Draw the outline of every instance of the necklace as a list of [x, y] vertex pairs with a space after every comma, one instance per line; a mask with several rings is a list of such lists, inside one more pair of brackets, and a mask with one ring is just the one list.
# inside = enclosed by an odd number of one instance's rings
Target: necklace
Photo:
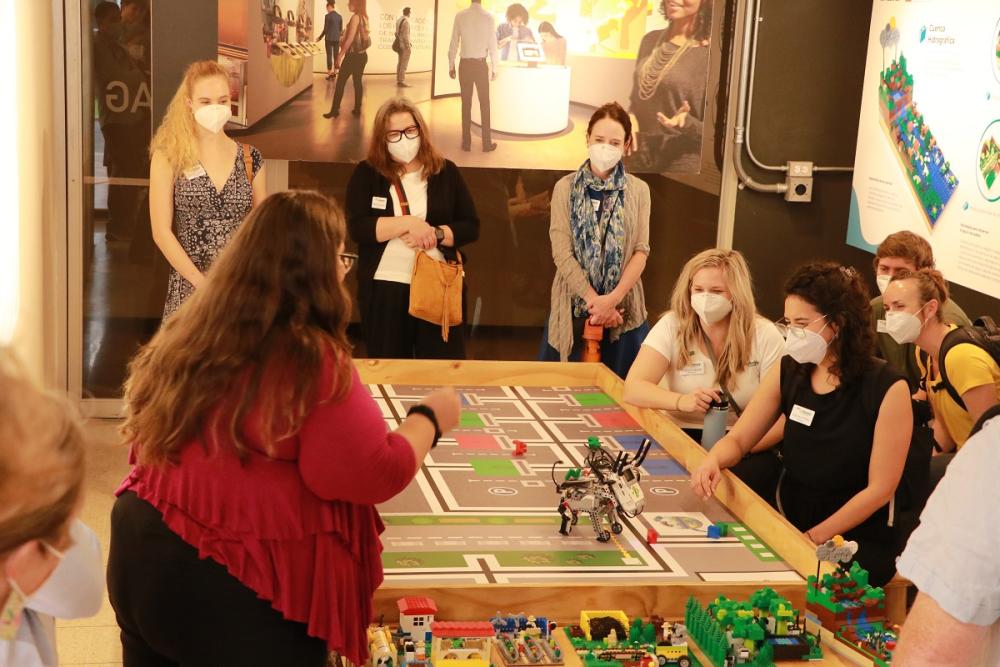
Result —
[[663, 39], [642, 65], [640, 70], [638, 95], [640, 100], [647, 101], [651, 98], [668, 72], [674, 67], [681, 57], [691, 46], [692, 40], [688, 40], [672, 54], [668, 54], [669, 40]]

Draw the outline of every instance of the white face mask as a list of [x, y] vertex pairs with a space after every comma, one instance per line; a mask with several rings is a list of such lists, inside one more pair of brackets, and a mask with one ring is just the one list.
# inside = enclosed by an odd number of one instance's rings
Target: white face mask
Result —
[[[885, 330], [892, 338], [896, 343], [901, 345], [915, 342], [919, 336], [926, 321], [921, 319], [915, 314], [908, 313], [904, 311], [891, 311], [886, 313], [885, 318]], [[924, 308], [921, 308], [918, 313], [922, 312]]]
[[415, 158], [420, 148], [421, 144], [419, 136], [411, 139], [403, 135], [398, 142], [387, 142], [388, 152], [398, 163], [407, 164]]
[[880, 275], [876, 276], [876, 281], [880, 294], [884, 294], [888, 286], [892, 279], [892, 276], [888, 274]]
[[615, 166], [622, 158], [622, 149], [613, 145], [604, 143], [593, 143], [588, 146], [588, 156], [591, 164], [597, 171], [606, 172]]
[[[790, 327], [785, 341], [784, 352], [800, 364], [819, 364], [826, 355], [828, 343], [820, 334], [803, 327]], [[824, 325], [822, 332], [828, 325]]]
[[[30, 596], [26, 595], [17, 583], [11, 578], [6, 579], [10, 590], [7, 597], [0, 606], [0, 641], [7, 641], [12, 644], [23, 618], [23, 611], [28, 604]], [[43, 547], [60, 561], [64, 558], [64, 554], [45, 542], [41, 541]], [[44, 582], [32, 595], [36, 594], [45, 586]], [[52, 572], [46, 578], [46, 582], [51, 578]]]
[[713, 324], [719, 322], [729, 315], [733, 307], [731, 301], [721, 295], [707, 292], [698, 292], [691, 295], [691, 304], [693, 309], [706, 324]]
[[231, 117], [231, 111], [229, 106], [214, 104], [204, 106], [195, 111], [194, 115], [196, 122], [211, 133], [216, 134], [222, 130]]

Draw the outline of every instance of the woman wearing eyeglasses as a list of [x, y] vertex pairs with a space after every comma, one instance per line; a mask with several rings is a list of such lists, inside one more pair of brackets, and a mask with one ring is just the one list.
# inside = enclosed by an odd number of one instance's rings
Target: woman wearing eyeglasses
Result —
[[782, 456], [783, 467], [776, 497], [777, 509], [818, 546], [838, 534], [859, 544], [856, 560], [870, 572], [872, 585], [884, 585], [895, 573], [893, 498], [906, 460], [913, 420], [906, 380], [874, 356], [874, 339], [867, 293], [857, 272], [832, 263], [814, 263], [797, 270], [785, 284], [785, 317], [779, 324], [786, 337], [785, 356], [779, 366], [772, 369], [731, 432], [717, 443], [691, 478], [696, 494], [710, 498], [721, 480], [721, 470], [736, 465], [780, 418], [785, 417]]
[[385, 102], [376, 114], [367, 159], [358, 164], [348, 184], [347, 197], [348, 230], [358, 246], [359, 261], [358, 272], [359, 305], [367, 356], [373, 358], [430, 358], [461, 359], [465, 357], [464, 336], [460, 326], [452, 329], [447, 341], [442, 340], [441, 326], [412, 317], [409, 313], [410, 285], [417, 252], [425, 252], [437, 261], [457, 259], [461, 247], [476, 240], [479, 235], [479, 220], [473, 200], [456, 165], [442, 157], [432, 145], [427, 125], [417, 108], [404, 97]]
[[384, 529], [375, 506], [401, 492], [412, 480], [429, 450], [458, 421], [459, 401], [453, 389], [438, 390], [423, 399], [392, 433], [387, 430], [385, 420], [354, 368], [346, 332], [352, 304], [342, 284], [351, 258], [343, 249], [346, 232], [343, 216], [332, 201], [316, 192], [288, 191], [271, 195], [250, 214], [212, 269], [212, 277], [133, 359], [125, 393], [127, 418], [122, 430], [135, 464], [119, 491], [111, 519], [108, 590], [121, 630], [124, 665], [326, 665], [328, 651], [337, 651], [357, 666], [365, 663], [368, 651], [366, 628], [373, 615], [373, 595], [383, 578], [379, 534]]

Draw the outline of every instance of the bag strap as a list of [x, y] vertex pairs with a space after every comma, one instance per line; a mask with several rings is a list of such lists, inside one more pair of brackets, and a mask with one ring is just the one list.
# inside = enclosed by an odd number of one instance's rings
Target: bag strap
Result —
[[253, 181], [253, 162], [250, 147], [246, 144], [241, 144], [242, 148], [243, 161], [248, 182], [252, 185]]
[[410, 215], [410, 210], [408, 202], [406, 198], [404, 189], [403, 189], [399, 180], [397, 179], [392, 184], [398, 198], [402, 215]]
[[[720, 383], [720, 389], [724, 396], [735, 411], [739, 418], [742, 414], [743, 410], [737, 401], [733, 397], [726, 387]], [[718, 362], [711, 342], [706, 333], [702, 330], [703, 339], [710, 359], [716, 370], [716, 377], [718, 377]]]
[[960, 327], [949, 332], [945, 337], [940, 346], [938, 369], [939, 383], [935, 388], [936, 391], [945, 390], [956, 404], [966, 411], [967, 409], [961, 396], [950, 382], [947, 376], [946, 363], [946, 357], [948, 352], [958, 344], [967, 342], [981, 347], [977, 342], [971, 339], [966, 328]]

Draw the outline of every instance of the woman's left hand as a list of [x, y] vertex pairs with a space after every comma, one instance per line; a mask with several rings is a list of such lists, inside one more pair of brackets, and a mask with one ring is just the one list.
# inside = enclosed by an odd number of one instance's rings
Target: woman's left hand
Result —
[[691, 108], [687, 100], [685, 100], [681, 107], [673, 117], [668, 117], [661, 112], [656, 112], [657, 119], [661, 126], [668, 129], [674, 129], [678, 130], [684, 128], [686, 120]]
[[616, 309], [619, 301], [614, 295], [602, 295], [596, 297], [587, 304], [589, 315], [597, 322], [603, 322], [607, 321], [617, 314]]

